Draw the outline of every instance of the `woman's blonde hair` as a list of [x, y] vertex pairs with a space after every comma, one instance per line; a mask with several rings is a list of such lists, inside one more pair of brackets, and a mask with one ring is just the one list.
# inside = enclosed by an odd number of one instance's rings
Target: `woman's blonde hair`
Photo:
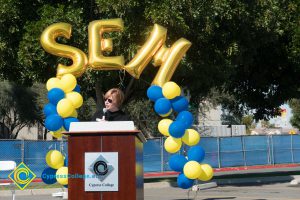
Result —
[[118, 88], [113, 88], [109, 90], [108, 90], [104, 96], [105, 100], [106, 99], [110, 97], [112, 97], [115, 101], [118, 107], [120, 107], [122, 104], [124, 100], [124, 93]]

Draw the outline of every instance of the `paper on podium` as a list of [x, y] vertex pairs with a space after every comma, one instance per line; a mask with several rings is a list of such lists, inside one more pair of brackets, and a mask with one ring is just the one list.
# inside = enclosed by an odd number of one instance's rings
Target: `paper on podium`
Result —
[[73, 132], [92, 131], [129, 131], [136, 130], [134, 126], [134, 125], [133, 121], [102, 121], [100, 122], [71, 122], [69, 130], [69, 132]]

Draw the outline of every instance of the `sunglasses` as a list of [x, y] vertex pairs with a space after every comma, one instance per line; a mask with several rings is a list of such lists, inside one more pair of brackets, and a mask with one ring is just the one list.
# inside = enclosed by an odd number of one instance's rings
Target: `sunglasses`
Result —
[[109, 99], [104, 99], [105, 103], [107, 101], [110, 103], [114, 102], [112, 101], [114, 100], [107, 98]]

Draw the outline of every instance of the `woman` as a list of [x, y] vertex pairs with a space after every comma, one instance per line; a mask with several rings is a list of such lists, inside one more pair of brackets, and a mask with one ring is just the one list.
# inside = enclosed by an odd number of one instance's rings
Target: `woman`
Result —
[[97, 111], [94, 115], [92, 119], [92, 121], [103, 121], [101, 120], [110, 121], [130, 121], [130, 120], [129, 116], [124, 113], [120, 108], [121, 107], [124, 100], [124, 94], [120, 89], [116, 88], [113, 88], [106, 92], [105, 96], [104, 94], [104, 99], [105, 107], [103, 110], [103, 112], [99, 111]]

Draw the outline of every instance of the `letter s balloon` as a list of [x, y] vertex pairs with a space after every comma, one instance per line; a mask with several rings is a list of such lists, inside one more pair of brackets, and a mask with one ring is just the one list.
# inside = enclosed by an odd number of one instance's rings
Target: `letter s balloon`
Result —
[[56, 40], [57, 37], [63, 37], [69, 39], [71, 36], [71, 25], [67, 23], [55, 23], [46, 28], [43, 32], [40, 39], [40, 42], [45, 51], [49, 53], [54, 55], [71, 59], [73, 63], [72, 65], [68, 66], [62, 64], [58, 64], [57, 73], [57, 77], [61, 77], [62, 75], [70, 73], [77, 77], [81, 75], [85, 72], [88, 62], [87, 56], [86, 56], [84, 52], [79, 49], [78, 48], [67, 45], [57, 43]]

